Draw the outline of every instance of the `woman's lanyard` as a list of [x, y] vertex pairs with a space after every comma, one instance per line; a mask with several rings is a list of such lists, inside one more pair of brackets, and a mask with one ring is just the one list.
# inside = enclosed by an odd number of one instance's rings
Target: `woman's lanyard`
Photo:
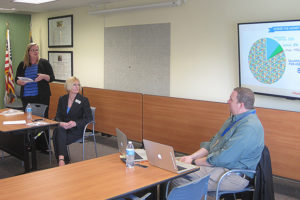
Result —
[[221, 135], [222, 136], [224, 136], [234, 125], [234, 124], [247, 116], [251, 114], [255, 114], [256, 112], [256, 110], [253, 110], [253, 111], [246, 114], [236, 121], [235, 122], [231, 122], [227, 128], [225, 129]]

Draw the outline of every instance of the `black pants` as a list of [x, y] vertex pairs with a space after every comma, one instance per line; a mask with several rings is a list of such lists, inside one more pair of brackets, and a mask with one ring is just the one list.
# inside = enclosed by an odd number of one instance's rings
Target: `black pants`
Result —
[[76, 128], [69, 129], [67, 130], [60, 126], [54, 130], [53, 135], [53, 143], [55, 154], [57, 160], [58, 162], [58, 157], [59, 155], [63, 155], [66, 163], [67, 163], [70, 161], [67, 150], [67, 145], [71, 144], [78, 140], [78, 139], [82, 138], [83, 132], [83, 130], [80, 130], [75, 127]]
[[[31, 96], [27, 97], [23, 97], [21, 98], [23, 106], [23, 108], [24, 112], [28, 103], [33, 103], [44, 104], [48, 106], [45, 112], [45, 118], [48, 118], [49, 104], [50, 100], [50, 96]], [[36, 139], [36, 148], [39, 150], [47, 150], [48, 148], [47, 144], [48, 144], [49, 133], [48, 130], [45, 131], [46, 137], [42, 135]]]

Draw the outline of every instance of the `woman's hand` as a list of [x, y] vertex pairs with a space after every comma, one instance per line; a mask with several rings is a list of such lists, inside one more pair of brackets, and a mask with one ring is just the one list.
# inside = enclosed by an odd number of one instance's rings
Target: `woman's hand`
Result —
[[65, 129], [69, 129], [67, 128], [68, 126], [66, 122], [60, 122], [59, 125], [60, 126], [64, 128]]
[[71, 121], [67, 122], [60, 122], [60, 124], [59, 125], [65, 129], [72, 129], [70, 128], [76, 127], [76, 122], [74, 121]]
[[44, 74], [38, 73], [37, 75], [37, 79], [36, 77], [35, 82], [38, 82], [42, 80], [45, 80], [49, 82], [50, 80], [50, 76], [46, 74]]
[[74, 121], [70, 121], [67, 123], [69, 128], [77, 127], [76, 126], [76, 122]]
[[23, 86], [28, 83], [28, 82], [20, 80], [17, 80], [17, 84], [21, 86]]

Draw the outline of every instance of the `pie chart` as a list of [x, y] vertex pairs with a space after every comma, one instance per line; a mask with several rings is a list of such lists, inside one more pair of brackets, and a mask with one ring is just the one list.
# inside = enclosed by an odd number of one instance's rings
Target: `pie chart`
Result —
[[266, 84], [272, 84], [278, 81], [283, 75], [285, 71], [286, 65], [286, 56], [282, 47], [278, 42], [273, 39], [269, 38], [263, 38], [256, 41], [252, 46], [249, 53], [248, 57], [249, 67], [254, 77], [260, 82]]

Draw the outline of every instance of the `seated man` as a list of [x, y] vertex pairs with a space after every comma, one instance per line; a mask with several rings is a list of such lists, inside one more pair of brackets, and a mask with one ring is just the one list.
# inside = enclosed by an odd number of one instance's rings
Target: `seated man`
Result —
[[[184, 177], [176, 179], [172, 182], [171, 187], [175, 187], [190, 181], [203, 177], [208, 174], [211, 174], [208, 187], [208, 191], [215, 191], [216, 189], [219, 178], [227, 171], [231, 169], [244, 169], [255, 170], [261, 156], [262, 151], [264, 147], [264, 131], [261, 123], [257, 116], [254, 107], [255, 98], [253, 93], [250, 89], [240, 87], [234, 89], [228, 101], [231, 115], [224, 124], [217, 134], [208, 142], [202, 142], [199, 150], [191, 155], [187, 156], [181, 158], [181, 161], [201, 166], [199, 171], [190, 174]], [[252, 178], [250, 174], [247, 174], [242, 176], [238, 174], [233, 174], [226, 177], [221, 186], [221, 190], [239, 190], [245, 188], [249, 183], [249, 177]]]

